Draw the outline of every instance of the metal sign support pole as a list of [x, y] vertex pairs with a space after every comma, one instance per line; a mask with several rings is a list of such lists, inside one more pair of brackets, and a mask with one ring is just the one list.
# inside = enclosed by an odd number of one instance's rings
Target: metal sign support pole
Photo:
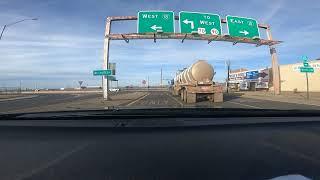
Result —
[[[281, 91], [280, 82], [280, 76], [279, 69], [278, 60], [275, 47], [271, 45], [268, 47], [270, 48], [270, 52], [272, 61], [273, 85], [274, 89], [274, 93], [275, 95], [279, 95]], [[266, 30], [268, 40], [272, 40], [272, 37], [270, 28], [269, 26]]]
[[103, 76], [101, 76], [101, 81], [102, 79], [101, 86], [102, 90], [103, 88], [103, 83], [104, 85], [103, 80]]
[[[103, 69], [105, 70], [109, 68], [109, 49], [110, 41], [109, 37], [108, 37], [110, 33], [111, 23], [111, 19], [112, 18], [108, 17], [106, 23], [105, 31], [104, 44], [104, 54]], [[111, 100], [109, 96], [109, 81], [107, 77], [108, 76], [102, 76], [103, 78], [103, 96], [104, 100]]]
[[307, 90], [307, 98], [309, 101], [309, 86], [308, 77], [308, 73], [306, 71], [306, 76]]

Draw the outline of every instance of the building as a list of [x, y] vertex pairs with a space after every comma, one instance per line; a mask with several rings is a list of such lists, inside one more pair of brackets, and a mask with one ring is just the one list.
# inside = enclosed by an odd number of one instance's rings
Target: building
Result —
[[242, 90], [248, 90], [252, 91], [259, 90], [268, 90], [269, 88], [270, 73], [270, 69], [269, 68], [263, 69], [253, 70], [249, 70], [242, 68], [238, 70], [236, 70], [230, 71], [229, 78], [229, 88], [237, 91]]
[[[239, 91], [240, 90], [248, 90], [252, 91], [259, 90], [268, 90], [273, 91], [273, 86], [272, 69], [270, 68], [255, 70], [249, 70], [243, 68], [231, 71], [230, 70], [229, 81], [229, 88]], [[307, 91], [306, 73], [301, 73], [299, 68], [304, 66], [302, 62], [300, 63], [281, 65], [279, 65], [280, 81], [281, 91], [286, 92], [284, 91], [295, 92], [303, 92]], [[320, 61], [318, 58], [317, 60], [309, 61], [309, 65], [314, 68], [314, 73], [308, 73], [309, 89], [310, 92], [320, 92]]]
[[245, 68], [241, 68], [239, 69], [230, 70], [230, 73], [233, 73], [231, 74], [235, 73], [244, 72], [249, 70]]
[[[293, 92], [294, 91], [303, 92], [307, 91], [306, 74], [307, 73], [301, 73], [300, 71], [300, 67], [304, 67], [302, 61], [301, 63], [282, 65], [279, 66], [280, 73], [281, 91], [289, 91]], [[309, 61], [309, 65], [314, 68], [314, 73], [308, 73], [309, 83], [309, 91], [312, 92], [320, 92], [320, 62], [319, 60], [315, 60], [313, 61]]]

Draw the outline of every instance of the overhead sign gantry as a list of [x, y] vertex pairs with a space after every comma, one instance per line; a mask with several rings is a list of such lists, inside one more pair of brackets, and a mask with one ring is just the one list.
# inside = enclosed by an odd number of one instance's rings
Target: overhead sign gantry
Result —
[[[278, 44], [282, 42], [282, 41], [273, 40], [271, 33], [270, 25], [260, 24], [254, 19], [235, 16], [227, 16], [226, 19], [221, 19], [219, 15], [208, 13], [201, 13], [181, 11], [178, 16], [174, 16], [174, 13], [170, 11], [140, 11], [137, 16], [118, 16], [108, 17], [106, 21], [104, 48], [104, 69], [108, 69], [109, 59], [109, 50], [110, 40], [123, 40], [128, 43], [130, 40], [137, 39], [153, 39], [154, 43], [158, 39], [180, 39], [183, 44], [185, 39], [194, 40], [204, 40], [210, 43], [213, 41], [223, 41], [230, 42], [234, 45], [241, 43], [253, 44], [257, 47], [264, 45], [269, 46], [272, 61], [273, 85], [275, 94], [280, 94], [280, 80], [278, 62], [275, 47]], [[137, 20], [137, 33], [114, 34], [110, 33], [111, 25], [112, 21], [127, 21], [129, 20]], [[103, 76], [103, 89], [104, 99], [109, 100], [108, 91], [109, 83], [107, 77]], [[261, 39], [259, 29], [266, 29], [267, 39]], [[179, 33], [175, 32], [174, 20], [179, 20], [180, 30], [179, 28]], [[222, 23], [227, 24], [228, 34], [223, 34], [221, 25]]]

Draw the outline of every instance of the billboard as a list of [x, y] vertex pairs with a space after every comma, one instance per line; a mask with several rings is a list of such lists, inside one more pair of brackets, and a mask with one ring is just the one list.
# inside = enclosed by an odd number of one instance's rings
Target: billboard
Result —
[[257, 71], [250, 71], [246, 72], [246, 74], [245, 79], [250, 80], [254, 80], [259, 78], [259, 72]]
[[261, 70], [243, 71], [245, 72], [230, 73], [229, 78], [229, 83], [240, 83], [244, 81], [249, 82], [269, 82], [269, 69], [259, 69]]

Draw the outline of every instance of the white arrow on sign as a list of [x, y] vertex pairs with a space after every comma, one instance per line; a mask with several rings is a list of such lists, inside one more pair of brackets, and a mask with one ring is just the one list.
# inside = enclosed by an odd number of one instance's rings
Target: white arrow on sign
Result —
[[243, 31], [239, 31], [239, 33], [241, 33], [245, 35], [248, 35], [249, 33], [249, 32], [245, 30]]
[[155, 31], [158, 29], [163, 29], [161, 28], [163, 27], [154, 25], [149, 28], [153, 29]]
[[191, 24], [191, 29], [194, 29], [194, 22], [192, 21], [188, 21], [190, 20], [186, 19], [182, 22], [186, 24]]

